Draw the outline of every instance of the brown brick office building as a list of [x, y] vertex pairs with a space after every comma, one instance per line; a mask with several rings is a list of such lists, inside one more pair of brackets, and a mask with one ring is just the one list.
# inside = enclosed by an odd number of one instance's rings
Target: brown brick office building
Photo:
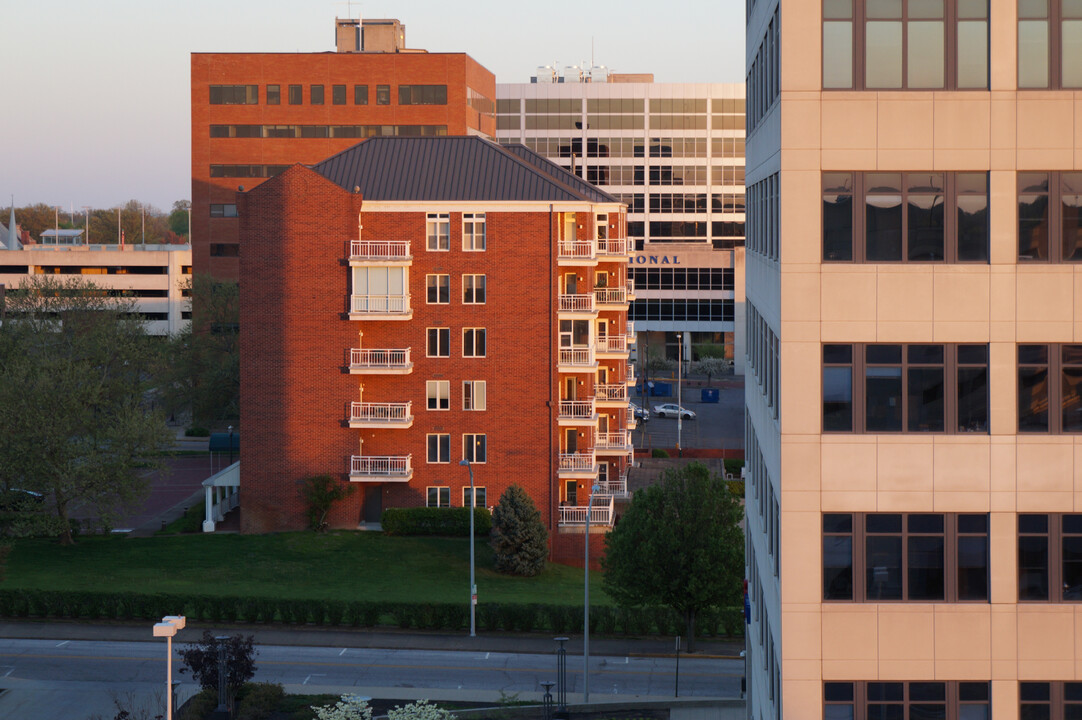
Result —
[[627, 386], [634, 381], [628, 358], [627, 307], [634, 293], [627, 280], [626, 214], [623, 204], [521, 146], [502, 147], [480, 137], [374, 137], [311, 167], [294, 166], [254, 189], [238, 195], [241, 254], [241, 422], [247, 435], [241, 452], [242, 526], [247, 533], [302, 528], [306, 521], [297, 481], [326, 472], [360, 490], [335, 508], [330, 524], [345, 528], [376, 522], [387, 507], [469, 506], [469, 476], [459, 460], [472, 459], [479, 505], [493, 506], [511, 482], [527, 488], [556, 538], [553, 555], [560, 556], [559, 530], [573, 531], [584, 522], [590, 489], [598, 483], [593, 522], [611, 524], [613, 498], [626, 493], [626, 472], [631, 456]]

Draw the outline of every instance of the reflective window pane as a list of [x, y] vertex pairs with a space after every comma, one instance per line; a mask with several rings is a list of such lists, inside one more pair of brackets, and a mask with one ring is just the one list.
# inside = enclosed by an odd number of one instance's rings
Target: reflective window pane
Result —
[[848, 89], [853, 87], [853, 31], [851, 22], [832, 21], [823, 23], [823, 87], [829, 89]]
[[1020, 367], [1018, 373], [1018, 432], [1049, 432], [1049, 415], [1048, 411], [1049, 397], [1048, 379], [1049, 373], [1047, 368]]
[[943, 194], [925, 195], [909, 194], [907, 203], [908, 241], [908, 260], [913, 261], [942, 261], [944, 257], [944, 241], [945, 235]]
[[1063, 601], [1077, 601], [1082, 600], [1082, 536], [1075, 535], [1062, 537], [1062, 543]]
[[840, 367], [825, 367], [823, 373], [823, 431], [848, 432], [852, 430], [852, 368]]
[[988, 371], [986, 366], [982, 368], [958, 368], [957, 423], [959, 432], [988, 432]]
[[959, 600], [988, 600], [988, 537], [958, 537], [958, 565], [957, 592]]
[[1062, 86], [1066, 88], [1077, 88], [1082, 87], [1082, 20], [1069, 20], [1065, 19], [1061, 21], [1062, 41], [1062, 47], [1061, 60]]
[[912, 88], [944, 88], [945, 68], [945, 45], [944, 22], [914, 22], [910, 21], [907, 28], [907, 87]]
[[989, 221], [987, 196], [961, 195], [957, 198], [957, 255], [959, 261], [976, 262], [987, 262], [989, 258]]
[[1049, 199], [1047, 194], [1037, 195], [1024, 194], [1019, 196], [1018, 212], [1019, 232], [1019, 260], [1047, 260], [1049, 245]]
[[896, 432], [902, 430], [902, 371], [900, 367], [869, 367], [866, 371], [866, 430], [873, 432]]
[[979, 89], [988, 87], [988, 22], [983, 20], [969, 20], [957, 22], [957, 61], [958, 71], [957, 84], [960, 89]]
[[900, 88], [902, 81], [902, 22], [868, 21], [866, 25], [865, 85], [869, 88]]
[[833, 195], [828, 193], [823, 196], [823, 258], [827, 261], [847, 261], [852, 259], [853, 226], [853, 199], [851, 195]]
[[866, 259], [873, 262], [886, 261], [900, 261], [902, 257], [902, 218], [901, 195], [868, 193], [865, 208], [866, 220]]
[[909, 0], [907, 9], [908, 19], [939, 19], [944, 17], [944, 4], [943, 0]]
[[823, 587], [824, 599], [831, 600], [852, 600], [852, 537], [825, 536], [823, 540]]
[[866, 0], [866, 17], [881, 19], [901, 18], [902, 14], [902, 0]]
[[943, 536], [909, 536], [908, 541], [908, 600], [943, 600], [945, 596], [944, 591], [945, 564], [944, 557], [945, 546]]
[[1049, 84], [1049, 25], [1047, 20], [1018, 20], [1018, 88], [1047, 88]]
[[1064, 432], [1082, 432], [1082, 367], [1067, 367], [1062, 370], [1062, 400], [1061, 404], [1062, 414], [1062, 428]]
[[1048, 544], [1047, 537], [1041, 536], [1020, 536], [1018, 540], [1019, 600], [1049, 600], [1048, 565]]
[[941, 432], [945, 429], [944, 422], [944, 372], [942, 368], [909, 368], [907, 377], [908, 409], [908, 432]]
[[[1064, 173], [1061, 177], [1061, 219], [1062, 251], [1064, 260], [1082, 260], [1082, 173]], [[1082, 64], [1082, 58], [1078, 61]]]

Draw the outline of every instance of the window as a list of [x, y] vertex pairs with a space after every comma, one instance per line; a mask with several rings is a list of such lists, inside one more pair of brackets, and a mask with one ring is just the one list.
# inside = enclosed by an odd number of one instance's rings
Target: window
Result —
[[823, 513], [823, 599], [829, 601], [878, 602], [885, 601], [945, 602], [989, 601], [989, 569], [988, 516], [984, 514], [876, 514]]
[[346, 105], [346, 85], [332, 85], [332, 103], [335, 105]]
[[463, 213], [463, 251], [484, 251], [486, 247], [485, 229], [486, 217], [484, 213]]
[[1018, 519], [1018, 601], [1069, 602], [1082, 601], [1082, 514], [1019, 514]]
[[486, 487], [475, 487], [476, 495], [476, 503], [471, 503], [471, 488], [467, 487], [463, 487], [462, 493], [463, 507], [486, 507], [487, 501]]
[[212, 243], [210, 247], [210, 255], [213, 257], [239, 257], [239, 244], [233, 243]]
[[980, 0], [827, 0], [823, 5], [823, 89], [988, 89], [988, 2]]
[[447, 105], [447, 85], [399, 85], [399, 105]]
[[481, 380], [463, 381], [463, 410], [470, 411], [483, 411], [487, 409], [487, 398], [486, 381]]
[[823, 432], [944, 432], [949, 433], [988, 432], [988, 345], [825, 344], [823, 348]]
[[486, 357], [486, 330], [483, 328], [465, 328], [463, 331], [463, 357]]
[[303, 101], [302, 92], [302, 85], [296, 84], [292, 84], [288, 86], [288, 99], [290, 105], [301, 105]]
[[390, 85], [376, 85], [376, 105], [390, 105]]
[[446, 274], [431, 274], [426, 275], [427, 295], [427, 304], [449, 304], [450, 284], [450, 276]]
[[361, 313], [370, 312], [397, 313], [409, 310], [408, 283], [406, 269], [401, 267], [369, 266], [352, 268], [353, 285], [352, 298], [352, 312]]
[[431, 464], [450, 463], [449, 444], [449, 434], [427, 434], [427, 462]]
[[431, 486], [427, 488], [427, 497], [426, 506], [437, 508], [450, 508], [450, 487]]
[[825, 262], [987, 262], [989, 230], [988, 211], [988, 178], [986, 173], [823, 173], [823, 258]]
[[824, 682], [824, 718], [831, 720], [846, 718], [850, 720], [861, 720], [937, 718], [941, 720], [974, 720], [991, 718], [989, 682]]
[[[1074, 433], [1082, 431], [1082, 345], [1018, 345], [1018, 432]], [[1059, 410], [1050, 413], [1050, 408]]]
[[1029, 0], [1018, 3], [1018, 87], [1022, 89], [1029, 88], [1082, 88], [1082, 5], [1076, 0]]
[[486, 276], [482, 274], [478, 275], [462, 275], [463, 293], [463, 304], [485, 304], [486, 300]]
[[276, 84], [274, 85], [267, 85], [266, 93], [267, 103], [269, 105], [279, 105], [281, 102], [281, 86]]
[[427, 381], [426, 385], [427, 393], [427, 410], [449, 410], [449, 381]]
[[426, 357], [450, 357], [449, 346], [449, 328], [427, 328], [427, 334]]
[[1082, 683], [1072, 682], [1021, 682], [1019, 687], [1020, 707], [1020, 717], [1026, 720], [1068, 720], [1082, 716]]
[[238, 217], [236, 204], [210, 204], [210, 217]]
[[368, 105], [368, 85], [354, 85], [354, 105]]
[[1082, 260], [1082, 173], [1068, 173], [1048, 172], [1032, 173], [1024, 172], [1018, 174], [1019, 261], [1069, 262]]
[[210, 105], [245, 105], [258, 104], [258, 85], [211, 85], [209, 89]]
[[313, 105], [324, 105], [324, 85], [316, 85], [314, 84], [310, 86], [310, 103]]
[[426, 217], [427, 250], [432, 251], [449, 251], [449, 238], [450, 222], [448, 213], [428, 213]]
[[482, 464], [486, 462], [487, 453], [486, 450], [486, 435], [482, 434], [463, 434], [462, 438], [463, 446], [463, 459], [470, 461], [471, 463]]

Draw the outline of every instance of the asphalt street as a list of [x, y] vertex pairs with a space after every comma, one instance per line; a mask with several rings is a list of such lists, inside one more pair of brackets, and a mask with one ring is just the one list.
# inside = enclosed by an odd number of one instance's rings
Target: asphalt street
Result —
[[[682, 421], [681, 446], [685, 448], [742, 449], [744, 428], [744, 386], [731, 381], [728, 387], [719, 388], [719, 403], [702, 403], [701, 387], [685, 387], [682, 400], [683, 407], [696, 413], [697, 419]], [[673, 418], [657, 418], [653, 411], [653, 406], [668, 403], [676, 403], [676, 397], [641, 397], [637, 393], [631, 397], [631, 401], [651, 411], [650, 421], [640, 422], [633, 434], [633, 443], [636, 448], [658, 448], [671, 449], [676, 447], [678, 434], [677, 420]]]

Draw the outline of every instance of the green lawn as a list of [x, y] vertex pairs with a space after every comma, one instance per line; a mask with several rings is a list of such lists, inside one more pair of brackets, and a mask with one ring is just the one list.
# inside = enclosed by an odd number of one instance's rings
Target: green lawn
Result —
[[[452, 602], [462, 600], [468, 593], [469, 563], [469, 538], [392, 537], [370, 532], [341, 532], [322, 535], [308, 532], [267, 535], [205, 534], [145, 538], [80, 537], [74, 547], [64, 547], [51, 540], [17, 540], [10, 556], [3, 588], [150, 593], [154, 592], [230, 596], [311, 599]], [[525, 603], [581, 604], [583, 593], [583, 570], [553, 564], [538, 578], [516, 578], [499, 575], [492, 570], [492, 551], [484, 540], [477, 540], [477, 585], [481, 601]], [[611, 604], [600, 586], [600, 572], [591, 573], [591, 604]]]

